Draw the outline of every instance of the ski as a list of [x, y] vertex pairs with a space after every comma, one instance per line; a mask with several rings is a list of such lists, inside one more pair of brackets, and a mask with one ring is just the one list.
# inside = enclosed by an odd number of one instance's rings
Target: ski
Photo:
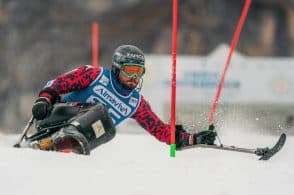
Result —
[[180, 149], [181, 150], [183, 150], [193, 148], [208, 148], [215, 149], [232, 151], [239, 152], [254, 154], [258, 156], [260, 156], [259, 160], [268, 160], [278, 152], [281, 150], [285, 143], [286, 139], [286, 134], [282, 133], [284, 134], [281, 134], [278, 140], [275, 145], [271, 148], [268, 147], [262, 148], [251, 149], [238, 147], [234, 146], [218, 145], [212, 145], [200, 144], [191, 146], [187, 146]]
[[282, 149], [282, 148], [284, 145], [286, 141], [286, 134], [284, 133], [282, 134], [281, 134], [279, 139], [275, 145], [271, 148], [269, 149], [268, 147], [263, 153], [263, 150], [261, 149], [256, 149], [256, 155], [261, 156], [259, 160], [267, 160], [269, 159]]

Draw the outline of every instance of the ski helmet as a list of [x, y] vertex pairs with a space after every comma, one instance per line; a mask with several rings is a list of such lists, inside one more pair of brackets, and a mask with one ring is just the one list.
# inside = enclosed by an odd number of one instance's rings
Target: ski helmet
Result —
[[135, 75], [139, 78], [140, 78], [144, 75], [145, 71], [145, 60], [144, 53], [140, 49], [135, 46], [131, 45], [122, 45], [115, 49], [115, 51], [112, 58], [112, 70], [113, 72], [117, 77], [119, 72], [124, 71], [125, 67], [129, 65], [136, 66], [143, 68], [140, 74]]

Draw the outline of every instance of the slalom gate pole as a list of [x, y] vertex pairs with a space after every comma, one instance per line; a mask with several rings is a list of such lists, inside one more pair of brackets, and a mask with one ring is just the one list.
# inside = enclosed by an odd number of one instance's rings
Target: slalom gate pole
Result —
[[173, 0], [172, 13], [172, 70], [171, 89], [171, 116], [170, 121], [171, 129], [170, 136], [171, 134], [170, 151], [170, 155], [171, 157], [175, 157], [176, 152], [175, 135], [175, 129], [176, 109], [176, 64], [177, 44], [177, 32], [178, 12], [178, 0]]
[[99, 64], [98, 61], [99, 43], [99, 30], [98, 32], [99, 27], [97, 22], [93, 22], [95, 23], [92, 23], [92, 66], [93, 66], [97, 68]]
[[248, 13], [249, 7], [250, 9], [251, 0], [246, 0], [242, 10], [241, 16], [240, 18], [232, 40], [229, 53], [227, 57], [225, 67], [220, 80], [217, 90], [215, 98], [211, 107], [211, 111], [210, 111], [208, 123], [211, 125], [214, 123], [214, 118], [216, 110], [219, 100], [220, 95], [223, 87], [224, 81], [232, 56], [233, 53], [235, 49], [239, 39], [241, 31]]

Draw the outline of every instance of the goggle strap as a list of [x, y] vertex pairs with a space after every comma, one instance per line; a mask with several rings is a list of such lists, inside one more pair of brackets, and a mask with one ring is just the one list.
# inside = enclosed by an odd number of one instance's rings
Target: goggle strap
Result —
[[122, 65], [126, 65], [127, 66], [129, 65], [132, 66], [130, 65], [137, 66], [141, 67], [145, 69], [144, 65], [140, 64], [132, 63], [125, 63]]

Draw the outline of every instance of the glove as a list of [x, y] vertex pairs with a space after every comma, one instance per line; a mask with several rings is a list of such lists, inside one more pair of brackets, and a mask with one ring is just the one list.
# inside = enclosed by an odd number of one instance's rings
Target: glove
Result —
[[202, 144], [213, 145], [217, 134], [216, 133], [215, 131], [208, 130], [204, 130], [206, 131], [203, 131], [199, 133], [194, 134], [194, 144]]
[[38, 98], [35, 102], [32, 108], [32, 113], [34, 118], [38, 120], [41, 120], [47, 117], [50, 113], [52, 109], [52, 105], [44, 98]]

